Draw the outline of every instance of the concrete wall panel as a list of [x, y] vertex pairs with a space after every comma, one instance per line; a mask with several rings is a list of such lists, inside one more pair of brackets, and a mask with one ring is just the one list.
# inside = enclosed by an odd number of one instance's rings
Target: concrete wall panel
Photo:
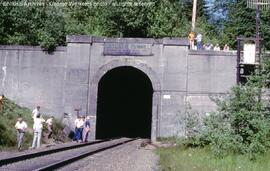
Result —
[[169, 92], [163, 92], [161, 98], [161, 107], [162, 111], [161, 113], [159, 131], [160, 129], [160, 136], [162, 137], [179, 136], [183, 136], [184, 134], [184, 121], [182, 116], [184, 115], [185, 111], [185, 93]]
[[56, 50], [53, 54], [49, 54], [43, 51], [38, 47], [7, 46], [0, 46], [0, 60], [1, 58], [0, 67], [1, 67], [0, 76], [1, 82], [0, 93], [2, 93], [16, 102], [20, 105], [31, 108], [33, 108], [37, 105], [43, 106], [41, 111], [44, 113], [54, 113], [56, 117], [59, 117], [62, 112], [62, 101], [63, 97], [62, 92], [64, 80], [64, 69], [66, 57], [65, 53], [65, 47], [60, 50]]
[[216, 93], [226, 93], [232, 86], [236, 84], [236, 58], [235, 54], [227, 54], [223, 52], [217, 52], [211, 51], [207, 53], [205, 52], [201, 55], [199, 51], [195, 53], [190, 53], [188, 57], [188, 92], [193, 92]]
[[[96, 116], [97, 94], [98, 82], [107, 71], [120, 66], [132, 66], [144, 72], [150, 79], [154, 88], [152, 122], [152, 133], [151, 137], [153, 140], [157, 137], [182, 136], [185, 134], [183, 118], [188, 107], [191, 106], [192, 110], [203, 114], [216, 110], [216, 105], [211, 98], [212, 95], [226, 94], [232, 86], [236, 84], [236, 54], [230, 52], [198, 51], [192, 51], [188, 50], [188, 40], [166, 38], [162, 39], [138, 39], [132, 38], [110, 39], [87, 36], [69, 36], [67, 39], [68, 43], [67, 47], [59, 47], [51, 55], [43, 51], [40, 47], [18, 46], [0, 46], [0, 92], [23, 106], [33, 108], [37, 105], [40, 105], [42, 111], [60, 118], [64, 112], [70, 113], [73, 120], [76, 117], [75, 108], [81, 108], [82, 115], [86, 113]], [[106, 42], [107, 49], [105, 55], [104, 52]], [[123, 45], [124, 49], [118, 49]], [[93, 126], [95, 123], [95, 119], [93, 119]], [[95, 138], [93, 131], [92, 138]]]

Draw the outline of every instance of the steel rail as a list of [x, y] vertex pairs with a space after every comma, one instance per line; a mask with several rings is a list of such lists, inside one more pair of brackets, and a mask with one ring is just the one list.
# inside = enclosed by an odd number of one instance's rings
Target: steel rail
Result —
[[82, 147], [96, 144], [108, 141], [110, 141], [113, 139], [106, 139], [104, 140], [99, 140], [91, 142], [85, 143], [75, 144], [77, 145], [66, 146], [58, 148], [41, 151], [36, 152], [32, 153], [15, 156], [13, 156], [6, 158], [0, 160], [0, 167], [5, 165], [22, 161], [27, 159], [31, 159], [37, 157], [43, 156], [55, 153], [68, 150]]
[[77, 161], [81, 159], [97, 153], [100, 152], [125, 144], [129, 142], [137, 140], [138, 138], [125, 140], [124, 141], [118, 142], [117, 143], [112, 145], [108, 145], [104, 147], [99, 148], [95, 150], [90, 150], [84, 153], [71, 157], [61, 161], [57, 162], [51, 164], [34, 170], [35, 171], [49, 171], [57, 169], [67, 165], [73, 162]]

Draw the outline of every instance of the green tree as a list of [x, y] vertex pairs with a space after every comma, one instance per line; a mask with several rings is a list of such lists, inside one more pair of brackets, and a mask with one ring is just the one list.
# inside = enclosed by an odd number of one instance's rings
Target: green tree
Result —
[[65, 22], [63, 18], [63, 14], [61, 9], [55, 7], [49, 6], [40, 7], [28, 6], [1, 6], [0, 14], [0, 44], [10, 44], [33, 45], [40, 45], [46, 49], [50, 50], [54, 48], [58, 45], [63, 45], [65, 38], [65, 33], [64, 26]]
[[[188, 0], [183, 1], [175, 0], [143, 0], [145, 1], [132, 0], [128, 1], [124, 0], [114, 0], [108, 1], [106, 6], [82, 6], [54, 7], [47, 4], [51, 2], [64, 2], [60, 0], [48, 0], [46, 6], [36, 7], [18, 7], [6, 6], [0, 9], [0, 43], [7, 44], [40, 45], [47, 49], [52, 49], [59, 45], [65, 45], [65, 36], [68, 34], [79, 34], [114, 37], [153, 37], [157, 38], [168, 37], [187, 37], [191, 27], [192, 1]], [[205, 40], [213, 40], [215, 33], [212, 25], [208, 22], [209, 18], [207, 14], [205, 4], [205, 0], [198, 0], [198, 14], [197, 31], [203, 34]], [[94, 2], [105, 3], [101, 0], [90, 1]], [[138, 3], [150, 3], [143, 5], [138, 5]], [[90, 2], [86, 0], [82, 0], [82, 2]]]
[[[218, 26], [218, 31], [220, 34], [222, 44], [229, 44], [231, 47], [236, 48], [236, 41], [237, 37], [255, 37], [256, 31], [256, 24], [255, 19], [256, 15], [255, 13], [255, 9], [251, 9], [247, 7], [247, 0], [230, 0], [226, 1], [220, 0], [215, 0], [212, 8], [211, 9], [211, 13], [213, 17], [213, 23]], [[265, 47], [268, 49], [270, 48], [270, 31], [269, 33], [270, 25], [270, 10], [266, 11], [261, 11], [261, 18], [260, 29], [261, 35], [264, 40], [263, 42]]]
[[230, 5], [228, 11], [228, 19], [225, 23], [222, 37], [223, 43], [226, 43], [235, 48], [236, 46], [236, 40], [238, 36], [247, 37], [254, 37], [255, 33], [255, 11], [246, 7], [246, 0], [241, 0], [236, 2], [235, 2]]
[[164, 0], [157, 4], [155, 8], [152, 8], [151, 13], [148, 14], [149, 21], [148, 36], [149, 37], [186, 37], [189, 31], [190, 31], [191, 25], [188, 21], [186, 15], [187, 17], [187, 13], [188, 12], [183, 9], [189, 4], [179, 4], [175, 2], [171, 4], [168, 0]]

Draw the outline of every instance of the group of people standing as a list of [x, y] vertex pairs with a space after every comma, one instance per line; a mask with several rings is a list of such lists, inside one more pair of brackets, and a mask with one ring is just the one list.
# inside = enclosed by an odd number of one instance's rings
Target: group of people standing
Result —
[[90, 130], [90, 116], [88, 115], [89, 116], [84, 116], [78, 115], [77, 118], [74, 123], [75, 123], [75, 133], [73, 139], [73, 141], [80, 142], [86, 142], [88, 141], [88, 137]]
[[[220, 46], [218, 45], [220, 44], [216, 44], [215, 47], [213, 44], [207, 43], [204, 45], [204, 50], [208, 50], [221, 51], [222, 50]], [[228, 45], [226, 43], [223, 48], [223, 51], [229, 51], [230, 49]]]
[[[46, 122], [48, 131], [47, 138], [50, 139], [53, 131], [53, 116], [49, 117], [46, 121], [42, 118], [40, 111], [40, 106], [38, 106], [33, 110], [32, 114], [33, 122], [34, 122], [33, 127], [33, 134], [34, 132], [33, 140], [31, 148], [33, 149], [35, 148], [39, 148], [41, 145], [41, 140], [43, 127], [43, 123], [45, 123]], [[17, 130], [17, 137], [18, 149], [21, 150], [23, 141], [23, 138], [26, 130], [28, 126], [26, 122], [23, 120], [22, 116], [19, 116], [15, 125], [15, 127]]]
[[[29, 148], [33, 149], [36, 148], [40, 148], [43, 128], [43, 124], [46, 123], [47, 125], [47, 139], [49, 139], [52, 137], [53, 129], [53, 116], [50, 117], [45, 121], [41, 115], [40, 110], [40, 106], [38, 106], [33, 110], [32, 114], [33, 122], [33, 139], [32, 146]], [[73, 141], [80, 142], [87, 142], [88, 140], [88, 136], [90, 132], [90, 115], [86, 116], [78, 115], [77, 118], [74, 123], [75, 125], [75, 133], [73, 139]], [[17, 120], [15, 127], [17, 130], [17, 137], [18, 149], [21, 150], [24, 136], [25, 132], [28, 127], [27, 123], [23, 120], [22, 116], [20, 115]]]
[[[205, 50], [209, 50], [220, 51], [221, 49], [218, 43], [214, 47], [214, 45], [210, 43], [205, 43], [202, 47], [202, 35], [200, 33], [190, 32], [188, 36], [189, 41], [190, 49], [195, 50], [200, 50], [204, 49]], [[229, 51], [229, 47], [228, 44], [225, 44], [223, 48], [223, 51]], [[196, 47], [195, 44], [195, 40], [196, 42]]]
[[[188, 36], [189, 40], [190, 49], [194, 49], [192, 50], [199, 49], [197, 50], [202, 49], [202, 35], [199, 33], [196, 34], [195, 32], [190, 32]], [[196, 39], [197, 46], [195, 46], [195, 41]]]

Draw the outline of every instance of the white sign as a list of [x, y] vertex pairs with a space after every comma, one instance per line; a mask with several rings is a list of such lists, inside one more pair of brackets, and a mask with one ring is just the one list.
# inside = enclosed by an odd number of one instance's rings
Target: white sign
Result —
[[171, 99], [171, 95], [163, 95], [163, 98], [166, 99]]
[[249, 64], [253, 64], [255, 63], [256, 49], [256, 45], [254, 44], [244, 44], [244, 61], [242, 62]]

